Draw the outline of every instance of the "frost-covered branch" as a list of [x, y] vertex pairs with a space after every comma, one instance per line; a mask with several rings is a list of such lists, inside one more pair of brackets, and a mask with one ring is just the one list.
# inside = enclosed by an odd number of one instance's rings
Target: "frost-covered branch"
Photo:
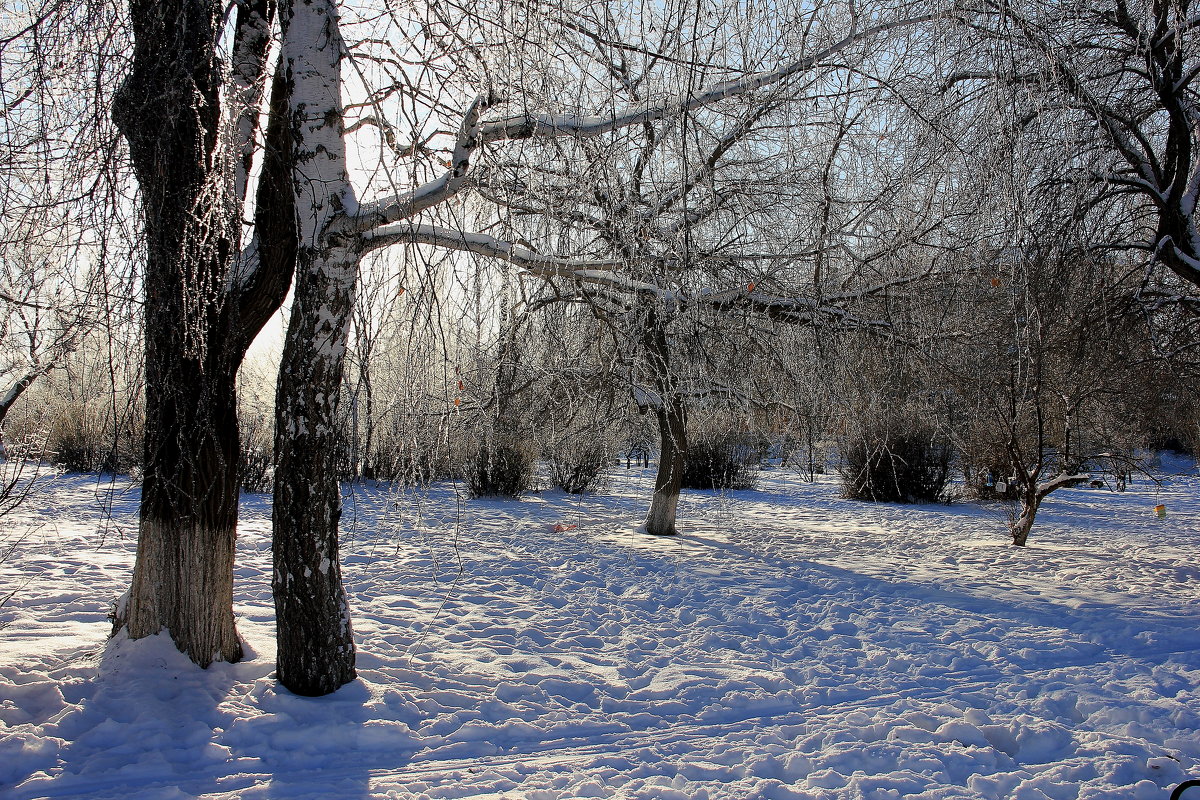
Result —
[[544, 278], [566, 278], [579, 283], [624, 292], [639, 294], [662, 295], [663, 291], [656, 285], [632, 279], [619, 273], [624, 264], [613, 259], [583, 260], [544, 255], [524, 246], [508, 242], [486, 234], [466, 232], [424, 224], [400, 224], [380, 229], [364, 236], [365, 251], [396, 244], [422, 244], [436, 246], [502, 260], [520, 267], [531, 274]]
[[1090, 473], [1073, 473], [1068, 471], [1064, 471], [1046, 481], [1040, 482], [1036, 485], [1036, 495], [1039, 502], [1056, 490], [1061, 488], [1089, 480], [1091, 477]]
[[467, 232], [423, 224], [401, 224], [381, 229], [365, 236], [365, 251], [400, 244], [418, 244], [431, 245], [501, 260], [519, 266], [530, 274], [546, 279], [567, 279], [588, 290], [602, 290], [606, 295], [625, 294], [628, 305], [637, 303], [639, 297], [652, 298], [677, 311], [700, 305], [718, 312], [744, 310], [790, 324], [833, 324], [837, 326], [883, 330], [892, 328], [886, 320], [862, 319], [846, 307], [891, 288], [918, 280], [907, 277], [870, 286], [858, 291], [840, 293], [819, 299], [777, 295], [758, 290], [751, 284], [728, 289], [703, 289], [687, 292], [636, 279], [622, 273], [629, 264], [615, 259], [576, 259], [541, 254], [527, 247], [484, 234]]
[[361, 232], [407, 219], [456, 195], [464, 186], [464, 180], [473, 152], [486, 143], [540, 138], [545, 139], [564, 137], [589, 138], [632, 126], [683, 115], [700, 108], [786, 81], [812, 69], [855, 44], [896, 29], [937, 19], [941, 15], [925, 14], [882, 23], [856, 31], [810, 56], [769, 71], [764, 71], [720, 82], [699, 91], [682, 93], [669, 99], [636, 103], [608, 115], [531, 113], [483, 122], [479, 117], [486, 108], [498, 102], [496, 97], [476, 98], [464, 116], [449, 167], [442, 175], [409, 191], [363, 205], [355, 224]]
[[356, 229], [366, 231], [412, 217], [421, 212], [449, 200], [464, 188], [472, 154], [482, 143], [480, 131], [480, 118], [483, 112], [496, 101], [496, 97], [481, 95], [474, 100], [464, 115], [446, 171], [437, 178], [422, 184], [410, 191], [370, 203], [363, 204], [356, 219]]
[[938, 19], [939, 14], [927, 14], [881, 23], [852, 33], [810, 56], [769, 71], [764, 71], [721, 82], [696, 92], [684, 93], [665, 101], [648, 101], [636, 104], [611, 115], [543, 114], [520, 115], [487, 123], [482, 131], [485, 142], [556, 136], [592, 137], [630, 126], [676, 116], [775, 84], [780, 83], [810, 70], [857, 43], [892, 30]]

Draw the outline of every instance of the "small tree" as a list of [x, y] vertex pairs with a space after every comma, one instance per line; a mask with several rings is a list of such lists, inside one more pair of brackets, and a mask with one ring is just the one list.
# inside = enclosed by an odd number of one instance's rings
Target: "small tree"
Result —
[[1121, 306], [1122, 287], [1112, 262], [1081, 249], [1011, 250], [973, 276], [978, 283], [972, 313], [982, 324], [961, 353], [956, 378], [970, 411], [958, 438], [968, 461], [977, 471], [990, 470], [1005, 490], [998, 494], [1017, 503], [1009, 526], [1014, 545], [1025, 545], [1041, 505], [1053, 491], [1091, 479], [1093, 471], [1127, 472], [1141, 422], [1135, 414], [1120, 415], [1139, 385], [1134, 374], [1147, 353], [1145, 338], [1135, 316]]

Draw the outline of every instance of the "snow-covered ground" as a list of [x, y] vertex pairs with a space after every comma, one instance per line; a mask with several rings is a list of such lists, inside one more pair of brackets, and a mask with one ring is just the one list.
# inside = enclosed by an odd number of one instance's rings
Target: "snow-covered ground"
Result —
[[[244, 497], [235, 605], [250, 657], [241, 664], [194, 669], [162, 638], [106, 645], [108, 607], [129, 581], [135, 538], [136, 489], [80, 476], [61, 477], [2, 525], [3, 540], [21, 544], [0, 570], [0, 598], [15, 589], [0, 622], [0, 796], [7, 798], [588, 798], [953, 798], [1166, 800], [1170, 787], [1200, 770], [1200, 478], [1178, 475], [1160, 490], [1142, 483], [1123, 494], [1085, 488], [1062, 490], [1048, 500], [1026, 550], [1008, 547], [1001, 513], [971, 505], [902, 507], [844, 501], [830, 479], [807, 485], [786, 472], [766, 472], [757, 492], [684, 493], [680, 539], [651, 539], [635, 531], [648, 499], [650, 473], [617, 469], [608, 493], [581, 499], [547, 491], [518, 502], [462, 500], [448, 484], [421, 491], [355, 486], [347, 500], [343, 557], [359, 647], [359, 680], [322, 700], [295, 697], [274, 685], [268, 498]], [[1168, 508], [1162, 521], [1151, 510], [1158, 501]]]

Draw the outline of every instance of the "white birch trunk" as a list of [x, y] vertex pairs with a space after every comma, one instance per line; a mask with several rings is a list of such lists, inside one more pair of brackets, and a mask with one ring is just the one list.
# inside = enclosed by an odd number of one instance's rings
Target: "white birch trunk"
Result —
[[337, 433], [333, 418], [342, 378], [361, 247], [348, 223], [355, 204], [346, 169], [339, 65], [344, 54], [335, 5], [327, 0], [296, 0], [284, 14], [283, 59], [290, 83], [296, 208], [299, 239], [294, 297], [277, 390], [276, 477], [274, 500], [274, 592], [277, 617], [277, 675], [282, 685], [301, 695], [324, 695], [355, 678], [355, 655], [348, 604], [341, 580], [338, 547], [340, 492], [336, 467]]

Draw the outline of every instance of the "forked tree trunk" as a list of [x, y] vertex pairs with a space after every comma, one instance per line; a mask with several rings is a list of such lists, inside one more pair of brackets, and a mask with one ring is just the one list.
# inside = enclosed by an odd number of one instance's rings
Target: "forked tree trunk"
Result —
[[1089, 479], [1089, 474], [1064, 470], [1054, 477], [1041, 483], [1037, 479], [1040, 469], [1031, 471], [1029, 478], [1023, 483], [1022, 509], [1010, 527], [1014, 546], [1025, 546], [1041, 504], [1050, 494], [1065, 486], [1069, 486]]
[[1036, 499], [1036, 494], [1033, 499], [1026, 495], [1019, 514], [1012, 524], [1010, 529], [1014, 546], [1026, 546], [1028, 537], [1034, 523], [1040, 504], [1040, 500]]
[[[141, 187], [146, 234], [146, 432], [138, 552], [131, 589], [115, 621], [135, 639], [168, 629], [178, 648], [203, 667], [215, 660], [236, 661], [243, 655], [232, 616], [232, 571], [238, 494], [236, 488], [237, 427], [232, 378], [234, 370], [214, 329], [216, 313], [204, 299], [220, 288], [232, 259], [230, 232], [210, 166], [219, 130], [222, 73], [216, 51], [221, 21], [221, 4], [209, 2], [147, 4], [133, 1], [131, 11], [136, 42], [132, 69], [119, 93], [113, 115], [129, 143], [133, 165]], [[206, 226], [198, 224], [197, 209], [210, 211]], [[217, 207], [200, 200], [206, 191], [213, 193]]]
[[660, 430], [661, 448], [659, 462], [651, 505], [646, 522], [646, 531], [653, 535], [667, 536], [676, 534], [676, 515], [687, 448], [686, 435], [686, 407], [682, 399], [676, 396], [665, 397], [663, 403], [656, 411]]
[[[240, 281], [231, 279], [240, 237], [242, 199], [216, 153], [222, 128], [222, 88], [225, 72], [218, 54], [226, 4], [209, 0], [130, 0], [130, 14], [135, 43], [131, 70], [120, 90], [112, 113], [129, 145], [131, 159], [140, 187], [146, 239], [145, 301], [146, 415], [143, 484], [137, 557], [130, 591], [117, 610], [114, 633], [124, 628], [133, 639], [168, 631], [176, 646], [200, 666], [242, 658], [232, 610], [232, 583], [238, 500], [236, 371], [251, 340], [282, 301], [290, 278], [290, 200], [274, 199], [280, 160], [267, 155], [260, 189], [270, 200], [255, 213], [265, 231], [283, 231], [282, 245], [264, 251], [259, 272]], [[242, 69], [252, 83], [263, 73], [273, 9], [269, 0], [250, 0], [239, 6], [235, 42]], [[248, 131], [257, 128], [257, 107]]]
[[354, 210], [355, 202], [346, 171], [340, 91], [340, 61], [345, 56], [334, 4], [325, 0], [292, 3], [283, 13], [284, 34], [283, 55], [291, 91], [294, 173], [299, 239], [295, 293], [280, 371], [276, 402], [276, 475], [273, 510], [274, 573], [273, 582], [277, 623], [277, 676], [281, 684], [299, 695], [325, 695], [355, 678], [355, 654], [349, 609], [341, 578], [337, 527], [341, 511], [337, 465], [338, 433], [333, 417], [342, 381], [362, 240], [350, 227], [346, 212]]

